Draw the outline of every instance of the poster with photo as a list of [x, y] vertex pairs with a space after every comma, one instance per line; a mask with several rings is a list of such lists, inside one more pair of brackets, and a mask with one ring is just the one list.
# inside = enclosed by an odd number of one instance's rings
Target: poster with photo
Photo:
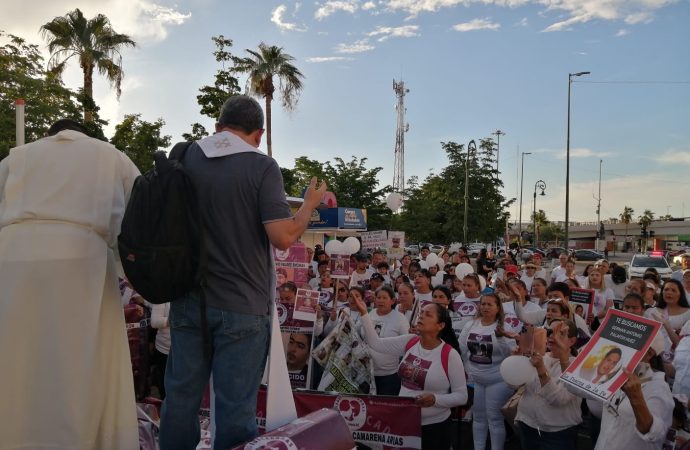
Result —
[[300, 289], [297, 292], [293, 317], [298, 320], [312, 322], [316, 321], [316, 307], [319, 303], [319, 292], [314, 290]]
[[288, 373], [292, 389], [303, 388], [311, 388], [310, 384], [312, 368], [311, 360], [312, 362], [311, 354], [313, 343], [314, 321], [309, 321], [301, 320], [295, 317], [295, 304], [284, 302], [278, 302], [276, 305], [285, 355], [288, 368]]
[[295, 242], [285, 251], [273, 248], [276, 272], [276, 287], [278, 288], [288, 281], [294, 282], [297, 287], [302, 287], [308, 284], [309, 278], [309, 267], [308, 254], [305, 245], [301, 242]]
[[331, 278], [341, 279], [345, 279], [349, 278], [350, 270], [350, 255], [344, 254], [332, 254], [330, 257], [330, 266]]
[[661, 326], [659, 322], [621, 311], [609, 309], [600, 327], [570, 366], [559, 376], [566, 384], [603, 401], [609, 400], [621, 387], [628, 380], [622, 368], [633, 371], [644, 356]]
[[[589, 325], [594, 317], [592, 315], [595, 296], [595, 292], [593, 289], [575, 288], [571, 288], [571, 294], [569, 299], [573, 313], [579, 314]], [[577, 307], [581, 305], [581, 309]]]
[[405, 231], [390, 231], [388, 234], [388, 243], [387, 241], [388, 257], [391, 258], [402, 258], [405, 253]]

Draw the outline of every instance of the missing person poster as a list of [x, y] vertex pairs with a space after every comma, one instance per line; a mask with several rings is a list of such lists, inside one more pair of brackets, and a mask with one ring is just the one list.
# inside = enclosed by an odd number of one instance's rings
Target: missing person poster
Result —
[[295, 304], [284, 302], [280, 302], [276, 304], [281, 333], [288, 369], [291, 386], [293, 389], [300, 388], [310, 388], [311, 372], [311, 355], [314, 327], [314, 322], [301, 320], [295, 317]]
[[319, 302], [319, 292], [314, 290], [298, 289], [295, 301], [295, 305], [293, 317], [297, 320], [315, 322], [316, 320], [316, 307]]
[[581, 288], [571, 288], [570, 303], [574, 313], [579, 315], [589, 323], [593, 320], [593, 307], [595, 296], [594, 290]]
[[389, 258], [402, 258], [405, 253], [405, 232], [401, 231], [390, 231], [388, 234], [388, 240], [387, 245]]
[[600, 327], [570, 366], [562, 373], [560, 378], [568, 385], [604, 401], [609, 400], [628, 379], [622, 369], [626, 368], [632, 372], [644, 356], [661, 326], [659, 322], [610, 308]]
[[344, 254], [332, 254], [330, 258], [330, 270], [332, 278], [341, 279], [348, 279], [350, 275], [350, 255]]
[[309, 278], [308, 274], [309, 270], [308, 254], [305, 245], [300, 242], [295, 242], [285, 251], [273, 248], [276, 273], [276, 287], [279, 288], [288, 281], [293, 281], [298, 288], [308, 284]]

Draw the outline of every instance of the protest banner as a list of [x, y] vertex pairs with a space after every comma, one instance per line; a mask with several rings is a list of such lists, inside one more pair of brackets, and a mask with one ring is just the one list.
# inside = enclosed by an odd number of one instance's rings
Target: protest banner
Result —
[[582, 316], [589, 324], [593, 318], [592, 313], [595, 296], [595, 292], [593, 289], [575, 288], [571, 288], [571, 294], [569, 298], [571, 305], [571, 309], [575, 314], [578, 305], [582, 306]]
[[[377, 396], [369, 395], [337, 395], [321, 392], [294, 392], [293, 394], [297, 411], [298, 417], [303, 417], [312, 412], [324, 408], [333, 409], [339, 412], [348, 425], [354, 440], [366, 448], [386, 450], [421, 450], [421, 409], [414, 404], [414, 399], [406, 397]], [[265, 432], [265, 416], [266, 392], [263, 388], [258, 394], [257, 401], [257, 424], [261, 435]]]
[[405, 253], [405, 232], [401, 231], [390, 231], [388, 234], [388, 239], [387, 243], [388, 255], [389, 258], [402, 258]]
[[278, 288], [288, 281], [294, 282], [297, 287], [302, 287], [308, 284], [309, 278], [309, 267], [308, 254], [305, 245], [300, 242], [296, 242], [284, 251], [273, 248], [275, 262], [276, 276], [276, 288]]
[[293, 318], [302, 321], [316, 322], [316, 306], [319, 302], [319, 292], [314, 290], [302, 289], [298, 289], [295, 301], [293, 316]]
[[365, 250], [373, 250], [373, 249], [386, 247], [388, 241], [387, 230], [381, 230], [377, 231], [370, 231], [359, 234], [362, 242], [361, 248]]
[[560, 377], [567, 385], [604, 401], [608, 400], [617, 392], [627, 379], [622, 367], [632, 372], [636, 367], [645, 354], [661, 326], [659, 322], [643, 317], [612, 309], [609, 309], [603, 323], [577, 357]]
[[[310, 388], [310, 384], [312, 369], [310, 356], [313, 343], [313, 339], [314, 321], [301, 320], [295, 317], [295, 305], [287, 302], [277, 302], [276, 305], [284, 351], [288, 367], [288, 373], [292, 388]], [[297, 290], [299, 291], [316, 292], [316, 291]]]
[[313, 359], [325, 369], [317, 390], [330, 392], [376, 394], [373, 372], [373, 365], [369, 348], [353, 324], [347, 312], [341, 312], [337, 318], [337, 322], [332, 332], [316, 347], [312, 353]]
[[330, 270], [332, 278], [341, 279], [345, 279], [349, 278], [350, 272], [350, 255], [344, 254], [332, 254], [330, 257]]

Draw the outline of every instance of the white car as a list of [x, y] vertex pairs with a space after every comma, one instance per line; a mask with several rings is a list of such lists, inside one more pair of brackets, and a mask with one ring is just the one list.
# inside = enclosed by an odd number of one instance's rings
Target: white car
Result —
[[629, 278], [642, 278], [647, 268], [654, 268], [662, 279], [667, 279], [671, 278], [673, 272], [663, 255], [656, 255], [652, 253], [650, 254], [635, 254], [630, 263], [628, 271]]

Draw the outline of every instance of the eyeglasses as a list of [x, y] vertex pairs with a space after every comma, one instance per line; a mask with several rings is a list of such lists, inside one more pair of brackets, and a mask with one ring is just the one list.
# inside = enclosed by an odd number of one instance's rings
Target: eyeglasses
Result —
[[339, 288], [338, 291], [339, 292], [347, 292], [347, 289], [343, 288]]

